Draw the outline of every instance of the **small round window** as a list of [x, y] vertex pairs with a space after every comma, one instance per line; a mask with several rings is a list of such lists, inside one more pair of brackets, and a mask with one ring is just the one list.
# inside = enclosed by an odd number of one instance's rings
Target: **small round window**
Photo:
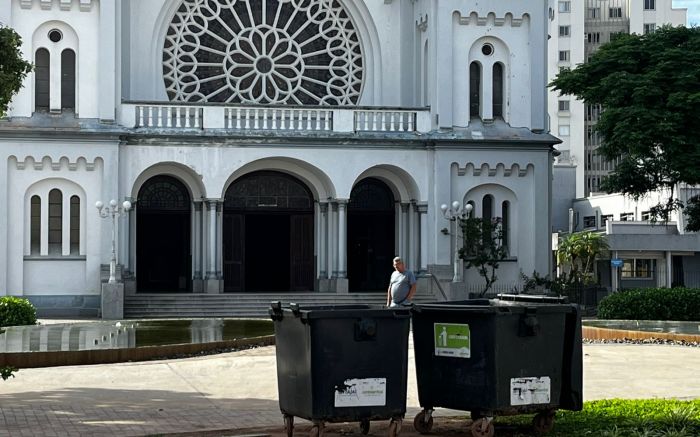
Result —
[[492, 55], [494, 52], [494, 48], [491, 44], [487, 43], [482, 46], [481, 50], [483, 54], [483, 55], [488, 56]]
[[51, 41], [55, 43], [61, 41], [63, 36], [61, 32], [57, 29], [53, 29], [49, 31], [48, 36]]

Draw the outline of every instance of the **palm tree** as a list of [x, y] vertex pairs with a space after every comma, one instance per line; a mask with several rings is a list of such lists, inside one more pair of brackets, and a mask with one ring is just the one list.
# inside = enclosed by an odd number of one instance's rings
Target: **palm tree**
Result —
[[560, 265], [568, 269], [570, 283], [589, 283], [593, 282], [593, 276], [596, 259], [602, 255], [606, 254], [609, 249], [608, 244], [603, 233], [584, 231], [571, 234], [561, 239], [559, 245], [557, 252], [557, 259]]

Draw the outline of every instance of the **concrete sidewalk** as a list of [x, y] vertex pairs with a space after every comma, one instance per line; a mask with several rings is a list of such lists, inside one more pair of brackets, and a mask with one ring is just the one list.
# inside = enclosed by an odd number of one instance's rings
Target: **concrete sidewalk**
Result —
[[[237, 352], [186, 359], [100, 365], [28, 369], [20, 370], [15, 377], [0, 383], [0, 436], [88, 436], [109, 435], [126, 436], [157, 435], [186, 432], [200, 435], [281, 434], [283, 424], [277, 401], [275, 352], [272, 346]], [[657, 397], [700, 398], [700, 348], [651, 345], [584, 345], [584, 392], [586, 400], [609, 398], [652, 398]], [[409, 347], [408, 410], [401, 436], [413, 435], [412, 420], [419, 408], [412, 351]], [[385, 435], [381, 425], [372, 423], [372, 435]], [[300, 436], [308, 429], [308, 423], [297, 419]], [[337, 428], [339, 434], [345, 435], [357, 427], [348, 424], [350, 431]], [[448, 411], [436, 410], [436, 416], [455, 414]], [[215, 430], [232, 430], [227, 432], [207, 432]]]

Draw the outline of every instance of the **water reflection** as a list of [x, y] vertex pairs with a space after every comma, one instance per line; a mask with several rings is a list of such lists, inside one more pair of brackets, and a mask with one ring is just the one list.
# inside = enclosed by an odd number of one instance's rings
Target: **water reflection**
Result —
[[639, 331], [652, 332], [671, 333], [697, 335], [700, 336], [700, 323], [696, 322], [662, 321], [631, 321], [609, 320], [591, 320], [583, 322], [587, 326], [602, 328]]
[[147, 346], [215, 342], [254, 337], [273, 334], [274, 330], [270, 320], [214, 319], [180, 319], [178, 320], [159, 320], [106, 322], [94, 322], [32, 326], [23, 326], [0, 328], [0, 352], [70, 351], [144, 347]]

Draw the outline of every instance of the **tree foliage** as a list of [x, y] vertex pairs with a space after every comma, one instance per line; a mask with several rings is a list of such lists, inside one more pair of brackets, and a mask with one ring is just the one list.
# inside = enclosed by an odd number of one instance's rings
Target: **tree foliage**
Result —
[[0, 116], [3, 116], [7, 111], [9, 103], [13, 95], [19, 91], [22, 86], [22, 82], [26, 76], [33, 68], [32, 64], [23, 59], [20, 52], [21, 40], [20, 36], [11, 28], [0, 25]]
[[571, 284], [590, 284], [595, 282], [594, 272], [596, 259], [608, 252], [609, 247], [604, 235], [600, 233], [586, 231], [569, 234], [560, 240], [557, 252], [557, 260], [559, 265], [563, 267], [566, 274], [568, 271], [568, 282]]
[[[674, 189], [681, 183], [700, 184], [700, 124], [697, 117], [700, 112], [700, 28], [672, 27], [667, 26], [645, 35], [622, 35], [603, 45], [586, 63], [560, 73], [549, 86], [563, 94], [573, 95], [591, 105], [601, 105], [603, 109], [595, 128], [603, 140], [597, 152], [609, 161], [618, 161], [616, 169], [601, 185], [608, 192], [621, 192], [637, 200], [650, 192], [659, 190], [667, 194], [668, 200], [659, 204], [653, 211], [659, 219], [667, 219], [670, 212], [687, 206], [680, 202]], [[685, 210], [686, 214], [697, 214], [697, 218], [690, 217], [688, 230], [700, 230], [700, 209]], [[689, 204], [700, 203], [696, 197]]]
[[508, 249], [503, 244], [503, 231], [500, 219], [492, 220], [474, 217], [469, 217], [460, 221], [464, 238], [464, 245], [459, 251], [460, 258], [464, 260], [467, 268], [475, 267], [486, 283], [480, 297], [484, 296], [497, 279], [496, 272], [500, 262], [508, 257]]

